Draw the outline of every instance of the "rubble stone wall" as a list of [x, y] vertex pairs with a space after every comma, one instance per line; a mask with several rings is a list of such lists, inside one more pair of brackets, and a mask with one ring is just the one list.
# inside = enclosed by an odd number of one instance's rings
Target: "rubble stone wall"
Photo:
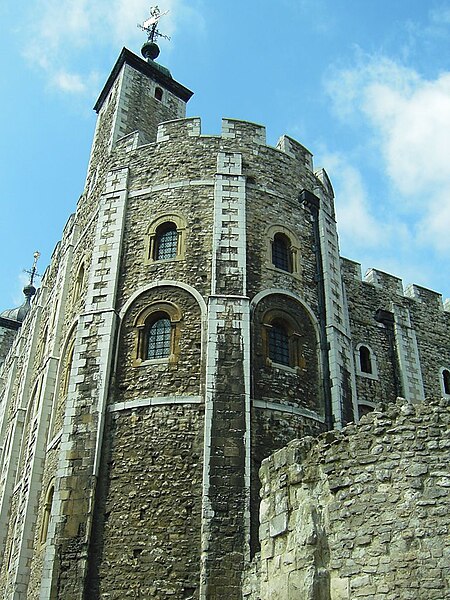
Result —
[[311, 438], [292, 442], [265, 461], [260, 472], [262, 481], [261, 526], [261, 591], [255, 590], [254, 577], [249, 577], [246, 597], [264, 600], [292, 599], [327, 600], [373, 599], [382, 600], [442, 600], [450, 598], [450, 555], [448, 545], [450, 499], [449, 495], [450, 479], [450, 407], [447, 400], [429, 401], [415, 405], [400, 399], [384, 413], [374, 412], [362, 419], [359, 425], [350, 425], [342, 430], [324, 433], [315, 441]]

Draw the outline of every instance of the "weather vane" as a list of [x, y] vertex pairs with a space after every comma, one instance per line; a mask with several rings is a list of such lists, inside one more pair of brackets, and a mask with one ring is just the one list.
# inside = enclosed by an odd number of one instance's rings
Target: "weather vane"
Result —
[[34, 260], [33, 263], [31, 270], [26, 270], [24, 271], [30, 275], [30, 279], [29, 286], [33, 286], [34, 280], [36, 276], [40, 277], [39, 273], [37, 273], [37, 262], [38, 260], [41, 255], [39, 251], [35, 251], [33, 255]]
[[161, 12], [158, 6], [150, 7], [150, 18], [145, 21], [142, 25], [138, 24], [138, 27], [147, 33], [148, 37], [148, 42], [155, 43], [158, 38], [159, 37], [170, 40], [170, 37], [159, 32], [157, 28], [159, 20], [170, 11]]

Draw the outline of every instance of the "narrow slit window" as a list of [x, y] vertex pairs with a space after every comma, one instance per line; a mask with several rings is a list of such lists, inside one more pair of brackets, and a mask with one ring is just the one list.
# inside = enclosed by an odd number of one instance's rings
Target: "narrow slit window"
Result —
[[444, 393], [450, 395], [450, 372], [448, 369], [444, 369], [442, 373], [443, 385]]
[[148, 328], [147, 343], [147, 360], [153, 359], [164, 358], [168, 357], [171, 352], [171, 323], [170, 319], [166, 317], [162, 317], [153, 322]]
[[370, 351], [366, 346], [361, 346], [359, 349], [360, 368], [362, 373], [372, 374], [372, 363]]

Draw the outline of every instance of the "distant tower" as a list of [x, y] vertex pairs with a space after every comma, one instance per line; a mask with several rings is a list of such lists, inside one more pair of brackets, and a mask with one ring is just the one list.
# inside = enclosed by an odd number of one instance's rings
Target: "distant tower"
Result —
[[23, 289], [25, 300], [19, 307], [2, 311], [0, 314], [0, 366], [2, 365], [11, 347], [17, 331], [20, 327], [25, 317], [28, 313], [31, 307], [31, 299], [36, 293], [36, 289], [34, 286], [34, 279], [37, 273], [36, 268], [40, 253], [35, 251], [32, 269], [28, 272], [30, 275], [30, 281]]

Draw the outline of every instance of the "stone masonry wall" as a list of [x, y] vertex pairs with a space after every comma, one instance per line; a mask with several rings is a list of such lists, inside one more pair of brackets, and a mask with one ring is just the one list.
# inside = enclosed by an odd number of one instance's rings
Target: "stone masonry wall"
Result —
[[251, 576], [247, 597], [269, 600], [307, 599], [312, 600], [442, 600], [450, 598], [449, 508], [450, 463], [450, 407], [447, 400], [426, 401], [415, 406], [399, 398], [385, 413], [375, 412], [363, 418], [359, 424], [323, 434], [315, 441], [311, 438], [293, 442], [264, 461], [260, 474], [262, 479], [261, 528], [261, 589], [259, 594]]

